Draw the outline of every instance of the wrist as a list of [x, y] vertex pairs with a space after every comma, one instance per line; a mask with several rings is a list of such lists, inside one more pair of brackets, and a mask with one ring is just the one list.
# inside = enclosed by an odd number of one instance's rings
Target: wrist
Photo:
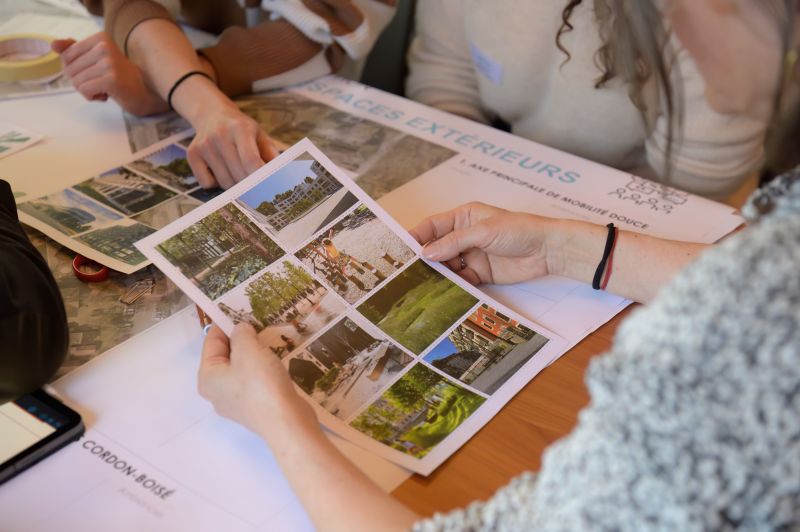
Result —
[[171, 101], [173, 109], [189, 121], [196, 130], [203, 119], [209, 116], [209, 110], [229, 106], [235, 106], [216, 86], [212, 80], [200, 75], [195, 75], [186, 79], [174, 90]]
[[606, 232], [605, 228], [589, 223], [571, 220], [552, 220], [551, 225], [548, 229], [545, 244], [548, 273], [573, 279], [584, 282], [590, 282], [598, 263], [602, 256]]
[[[264, 406], [257, 414], [258, 424], [255, 428], [255, 432], [265, 440], [273, 450], [292, 448], [304, 441], [308, 441], [324, 435], [312, 407], [292, 390], [294, 396], [281, 399]], [[263, 413], [271, 411], [272, 415], [266, 417]]]

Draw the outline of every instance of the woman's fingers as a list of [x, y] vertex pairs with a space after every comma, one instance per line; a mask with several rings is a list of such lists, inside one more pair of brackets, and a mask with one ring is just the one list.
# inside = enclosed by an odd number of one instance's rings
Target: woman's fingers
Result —
[[455, 225], [456, 214], [460, 208], [433, 215], [425, 219], [409, 232], [419, 243], [423, 245], [435, 240], [452, 231]]
[[203, 374], [212, 368], [221, 365], [227, 365], [230, 361], [230, 346], [228, 338], [224, 333], [217, 325], [213, 325], [209, 330], [206, 336], [201, 353], [200, 373]]
[[73, 86], [77, 87], [91, 80], [102, 77], [109, 74], [107, 65], [98, 63], [80, 71], [77, 71], [73, 74], [68, 74]]
[[278, 151], [267, 134], [263, 130], [259, 129], [256, 135], [256, 142], [259, 152], [261, 158], [264, 162], [268, 162], [278, 156]]
[[230, 175], [227, 167], [224, 161], [216, 151], [216, 149], [207, 140], [201, 147], [201, 154], [204, 161], [211, 170], [217, 184], [224, 189], [230, 188], [235, 182]]
[[84, 72], [90, 69], [107, 71], [110, 65], [106, 55], [100, 47], [96, 45], [71, 62], [65, 65], [64, 72], [71, 79], [75, 79]]
[[225, 166], [232, 185], [241, 180], [249, 174], [243, 165], [238, 151], [234, 143], [226, 138], [218, 138], [215, 139], [214, 148]]
[[106, 33], [101, 31], [87, 38], [77, 42], [73, 42], [73, 44], [65, 48], [63, 52], [61, 52], [61, 57], [65, 64], [65, 65], [69, 65], [79, 57], [85, 54], [95, 46], [106, 38]]
[[90, 101], [105, 101], [107, 97], [110, 88], [113, 84], [114, 80], [110, 74], [106, 74], [99, 77], [91, 79], [75, 86], [76, 90], [86, 99]]
[[52, 41], [51, 45], [51, 49], [58, 54], [62, 54], [65, 50], [77, 42], [73, 39], [69, 38], [67, 39], [56, 39]]
[[206, 189], [215, 187], [217, 183], [212, 173], [199, 151], [200, 149], [194, 140], [187, 149], [187, 160], [199, 184]]
[[501, 213], [508, 212], [503, 209], [478, 202], [470, 202], [451, 210], [428, 217], [409, 232], [421, 244], [425, 244], [443, 237], [455, 229], [466, 228], [482, 220]]
[[251, 174], [263, 166], [264, 162], [259, 151], [259, 147], [257, 143], [257, 135], [251, 135], [244, 131], [237, 136], [236, 148], [245, 174], [239, 177], [239, 180]]
[[449, 232], [440, 238], [429, 242], [425, 245], [422, 251], [422, 255], [429, 260], [444, 261], [452, 259], [464, 251], [474, 248], [481, 249], [486, 248], [493, 238], [490, 226], [484, 223], [480, 223], [463, 229], [457, 229]]

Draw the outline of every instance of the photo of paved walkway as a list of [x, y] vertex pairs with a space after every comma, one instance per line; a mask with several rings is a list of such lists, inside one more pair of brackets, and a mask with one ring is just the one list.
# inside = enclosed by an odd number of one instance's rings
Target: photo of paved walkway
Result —
[[548, 341], [546, 337], [537, 334], [533, 340], [517, 346], [501, 358], [495, 363], [487, 367], [470, 385], [474, 388], [482, 391], [488, 394], [492, 394], [498, 389], [538, 352]]
[[338, 370], [336, 381], [330, 390], [325, 391], [316, 388], [311, 397], [327, 410], [341, 419], [347, 419], [356, 411], [363, 406], [380, 390], [385, 386], [413, 359], [388, 341], [376, 342], [376, 343], [352, 357], [342, 366]]
[[356, 203], [358, 199], [345, 188], [341, 188], [330, 196], [284, 227], [276, 233], [276, 237], [288, 247], [294, 247], [308, 239]]

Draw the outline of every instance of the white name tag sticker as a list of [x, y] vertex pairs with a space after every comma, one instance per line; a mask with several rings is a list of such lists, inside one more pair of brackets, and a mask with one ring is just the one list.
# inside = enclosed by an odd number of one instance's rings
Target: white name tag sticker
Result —
[[479, 49], [474, 43], [470, 42], [469, 46], [471, 53], [473, 62], [478, 71], [485, 77], [492, 82], [498, 85], [501, 85], [503, 80], [503, 66]]

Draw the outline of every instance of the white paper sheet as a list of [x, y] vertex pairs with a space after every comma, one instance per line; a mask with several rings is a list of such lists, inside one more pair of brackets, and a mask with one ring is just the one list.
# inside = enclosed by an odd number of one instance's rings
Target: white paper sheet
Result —
[[497, 413], [501, 407], [544, 367], [564, 352], [566, 341], [488, 298], [439, 263], [428, 263], [419, 257], [420, 245], [308, 140], [303, 140], [226, 192], [136, 244], [139, 249], [209, 315], [229, 335], [237, 322], [251, 323], [259, 332], [260, 342], [281, 357], [295, 382], [318, 412], [323, 425], [352, 442], [418, 473], [429, 474]]
[[[83, 439], [62, 450], [0, 487], [0, 528], [5, 532], [41, 530], [76, 531], [135, 531], [148, 530], [195, 531], [314, 530], [263, 441], [245, 429], [216, 415], [210, 405], [196, 394], [196, 372], [202, 337], [194, 309], [186, 309], [58, 381], [54, 386], [84, 418], [88, 429]], [[384, 490], [391, 491], [411, 474], [332, 435], [333, 442]]]

